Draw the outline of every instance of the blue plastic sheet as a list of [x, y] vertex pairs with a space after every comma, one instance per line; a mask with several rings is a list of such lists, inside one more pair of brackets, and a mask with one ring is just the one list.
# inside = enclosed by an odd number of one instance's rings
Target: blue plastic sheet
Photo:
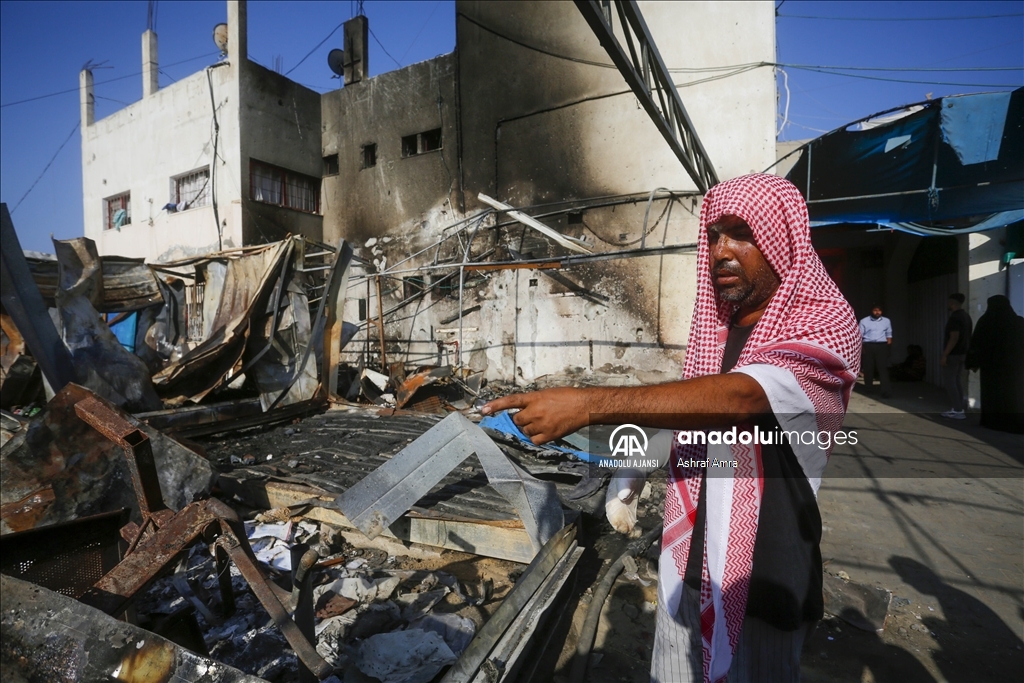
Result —
[[[537, 447], [529, 439], [515, 424], [510, 413], [504, 411], [495, 415], [483, 418], [479, 424], [480, 427], [494, 430], [503, 433], [531, 446]], [[544, 447], [571, 455], [585, 462], [595, 462], [599, 459], [594, 454], [557, 445], [549, 442]]]
[[967, 97], [947, 97], [943, 99], [940, 123], [944, 142], [950, 144], [963, 166], [996, 160], [999, 156], [1011, 96], [1010, 92], [977, 94]]

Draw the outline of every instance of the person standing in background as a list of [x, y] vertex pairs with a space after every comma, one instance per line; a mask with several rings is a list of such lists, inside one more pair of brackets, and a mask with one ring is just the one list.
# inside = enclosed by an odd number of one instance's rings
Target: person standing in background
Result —
[[943, 417], [954, 419], [965, 419], [965, 406], [963, 384], [963, 372], [966, 354], [969, 347], [972, 329], [972, 321], [968, 313], [962, 308], [966, 296], [958, 292], [950, 295], [948, 301], [949, 316], [945, 329], [945, 336], [943, 350], [940, 361], [942, 368], [943, 383], [952, 407], [949, 411], [942, 413]]
[[1024, 435], [1024, 318], [1016, 314], [1008, 298], [1002, 295], [989, 296], [987, 310], [980, 318], [972, 335], [966, 360], [967, 367], [972, 370], [980, 369], [981, 409], [981, 425], [991, 429]]
[[860, 320], [859, 328], [862, 339], [862, 367], [865, 389], [871, 392], [875, 373], [879, 376], [882, 396], [886, 398], [891, 397], [888, 368], [892, 338], [892, 332], [891, 321], [882, 315], [883, 311], [880, 306], [876, 305], [872, 308], [871, 315]]

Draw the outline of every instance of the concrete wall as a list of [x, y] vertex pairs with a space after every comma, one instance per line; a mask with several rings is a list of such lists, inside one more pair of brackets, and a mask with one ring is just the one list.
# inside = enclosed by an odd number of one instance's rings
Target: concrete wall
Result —
[[[82, 129], [84, 234], [96, 241], [99, 253], [167, 260], [218, 249], [218, 233], [211, 206], [202, 207], [170, 214], [161, 208], [173, 199], [173, 177], [210, 165], [213, 155], [212, 113], [210, 87], [205, 71], [198, 72]], [[216, 193], [221, 215], [224, 248], [242, 245], [242, 227], [237, 217], [224, 209], [239, 199], [238, 185], [230, 177], [239, 167], [237, 139], [237, 86], [237, 67], [221, 65], [210, 72], [220, 129]], [[104, 198], [131, 191], [132, 223], [117, 230], [106, 230]]]
[[[199, 72], [157, 91], [151, 78], [156, 57], [156, 35], [145, 33], [143, 61], [147, 72], [143, 99], [101, 120], [92, 123], [91, 76], [82, 76], [82, 150], [85, 235], [97, 241], [99, 253], [143, 257], [153, 261], [165, 261], [226, 248], [278, 240], [291, 233], [322, 240], [322, 216], [251, 201], [249, 186], [250, 158], [320, 179], [322, 172], [319, 94], [247, 60], [246, 48], [246, 3], [228, 2], [229, 60]], [[212, 182], [220, 221], [220, 236], [212, 204], [172, 214], [161, 208], [173, 199], [174, 177], [209, 166], [213, 160], [214, 128], [211, 90], [218, 124], [217, 163]], [[131, 191], [132, 224], [107, 231], [104, 199]]]
[[[455, 55], [449, 54], [353, 84], [321, 96], [323, 156], [338, 154], [339, 174], [323, 178], [324, 234], [331, 243], [342, 236], [359, 244], [374, 236], [417, 233], [423, 222], [444, 224], [453, 221], [453, 212], [447, 201], [449, 190], [458, 191], [458, 133], [456, 126]], [[442, 149], [403, 158], [401, 137], [442, 128]], [[362, 147], [369, 144], [376, 144], [376, 166], [363, 169]]]
[[[239, 137], [239, 155], [241, 162], [237, 178], [241, 192], [245, 244], [254, 244], [282, 239], [287, 233], [300, 234], [315, 240], [323, 240], [323, 216], [285, 207], [270, 205], [252, 200], [250, 194], [250, 160], [253, 159], [318, 179], [322, 177], [320, 95], [315, 92], [257, 64], [247, 61], [242, 73], [240, 88]], [[323, 211], [323, 193], [321, 187], [321, 211]]]
[[[393, 264], [440, 238], [444, 226], [483, 207], [476, 197], [480, 191], [517, 206], [635, 194], [633, 200], [584, 210], [581, 223], [568, 224], [565, 215], [543, 219], [558, 231], [587, 240], [596, 252], [638, 247], [641, 240], [647, 193], [658, 186], [685, 191], [695, 188], [572, 2], [458, 2], [456, 53], [375, 78], [323, 97], [324, 154], [339, 152], [342, 170], [337, 180], [325, 180], [325, 234], [350, 237], [359, 248], [375, 237], [382, 240], [356, 253], [368, 260]], [[523, 270], [472, 274], [463, 290], [463, 324], [458, 333], [458, 295], [432, 295], [388, 322], [387, 335], [410, 363], [436, 361], [438, 342], [462, 341], [462, 359], [491, 378], [525, 382], [572, 379], [600, 383], [671, 380], [679, 376], [695, 291], [694, 256], [680, 254], [603, 262], [556, 272]], [[768, 167], [775, 159], [775, 85], [770, 67], [711, 82], [689, 85], [705, 74], [674, 73], [683, 102], [722, 180]], [[774, 60], [774, 13], [771, 3], [640, 3], [668, 68], [694, 68]], [[695, 242], [699, 202], [686, 198], [676, 202], [654, 201], [647, 230], [647, 246]], [[564, 254], [565, 250], [519, 225], [496, 229], [485, 223], [473, 244], [474, 255], [495, 247], [497, 258], [508, 259], [509, 248], [534, 259]], [[444, 94], [445, 152], [431, 159], [396, 159], [382, 142], [437, 123], [436, 92], [457, 88], [454, 98]], [[377, 140], [380, 171], [358, 171], [358, 147]], [[403, 298], [400, 280], [383, 280], [385, 311]], [[442, 160], [452, 169], [457, 216], [448, 215], [448, 180]], [[407, 265], [421, 265], [435, 258], [433, 250]], [[462, 258], [447, 244], [439, 257]], [[447, 137], [453, 127], [459, 145], [450, 150]], [[410, 162], [426, 162], [409, 176]], [[371, 287], [369, 313], [377, 311]], [[357, 339], [353, 352], [368, 347]]]

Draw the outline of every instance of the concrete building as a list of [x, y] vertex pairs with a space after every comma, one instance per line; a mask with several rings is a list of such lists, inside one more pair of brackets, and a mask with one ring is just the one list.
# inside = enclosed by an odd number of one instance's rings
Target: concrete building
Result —
[[[460, 361], [489, 378], [529, 382], [572, 377], [586, 382], [611, 383], [676, 379], [680, 373], [695, 291], [694, 254], [653, 255], [557, 270], [512, 269], [463, 272], [453, 264], [492, 252], [496, 259], [555, 257], [569, 252], [531, 230], [501, 218], [484, 221], [467, 252], [460, 240], [450, 239], [433, 249], [457, 221], [487, 207], [476, 198], [480, 192], [517, 207], [536, 206], [546, 224], [600, 252], [695, 242], [699, 199], [690, 180], [575, 6], [568, 2], [458, 2], [456, 6], [456, 52], [349, 85], [322, 96], [323, 154], [339, 171], [324, 179], [324, 240], [351, 239], [374, 273], [383, 271], [381, 308], [386, 312], [422, 288], [442, 284], [384, 321], [390, 359], [415, 363]], [[770, 67], [706, 82], [707, 69], [774, 59], [774, 15], [771, 3], [640, 3], [656, 43], [681, 92], [683, 102], [721, 179], [765, 169], [775, 158], [775, 83]], [[349, 320], [376, 315], [376, 294], [368, 279], [363, 294], [350, 290]], [[369, 325], [349, 348], [352, 363], [376, 350], [378, 331]], [[651, 205], [646, 235], [642, 235], [649, 193], [656, 187], [680, 192], [674, 199], [660, 194]]]
[[96, 241], [99, 253], [140, 257], [160, 261], [278, 239], [289, 233], [322, 238], [319, 94], [246, 59], [246, 3], [228, 1], [227, 47], [225, 60], [158, 90], [158, 37], [150, 30], [143, 35], [143, 99], [96, 122], [94, 115], [93, 74], [86, 69], [80, 73], [82, 135], [84, 235]]
[[[700, 199], [694, 185], [572, 2], [456, 2], [456, 51], [368, 79], [365, 18], [349, 22], [345, 87], [321, 96], [246, 59], [244, 2], [228, 2], [227, 59], [166, 88], [156, 89], [156, 35], [143, 35], [144, 99], [100, 121], [93, 121], [91, 73], [82, 72], [83, 166], [86, 233], [101, 251], [157, 261], [278, 239], [289, 231], [331, 243], [347, 238], [365, 265], [350, 287], [346, 320], [361, 322], [363, 330], [345, 350], [352, 365], [378, 361], [380, 330], [368, 320], [383, 309], [388, 362], [464, 364], [492, 379], [525, 382], [570, 377], [597, 383], [669, 380], [680, 375], [695, 290], [694, 253], [661, 253], [558, 269], [460, 270], [463, 258], [498, 260], [557, 258], [571, 252], [535, 231], [495, 214], [461, 232], [458, 223], [483, 210], [480, 192], [517, 207], [535, 207], [547, 225], [597, 253], [695, 243]], [[769, 66], [709, 80], [730, 65], [775, 61], [774, 10], [770, 2], [642, 3], [641, 10], [720, 179], [765, 169], [775, 159], [775, 85]], [[408, 258], [440, 241], [439, 247]]]

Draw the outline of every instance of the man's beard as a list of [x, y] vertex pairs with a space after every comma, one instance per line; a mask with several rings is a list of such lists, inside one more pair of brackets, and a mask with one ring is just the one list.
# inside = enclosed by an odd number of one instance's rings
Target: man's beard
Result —
[[716, 289], [718, 296], [721, 300], [749, 307], [756, 306], [766, 300], [774, 291], [777, 284], [776, 277], [768, 265], [764, 263], [748, 277], [739, 264], [735, 260], [716, 264], [713, 272], [718, 273], [724, 272], [738, 277], [740, 282], [731, 286]]

